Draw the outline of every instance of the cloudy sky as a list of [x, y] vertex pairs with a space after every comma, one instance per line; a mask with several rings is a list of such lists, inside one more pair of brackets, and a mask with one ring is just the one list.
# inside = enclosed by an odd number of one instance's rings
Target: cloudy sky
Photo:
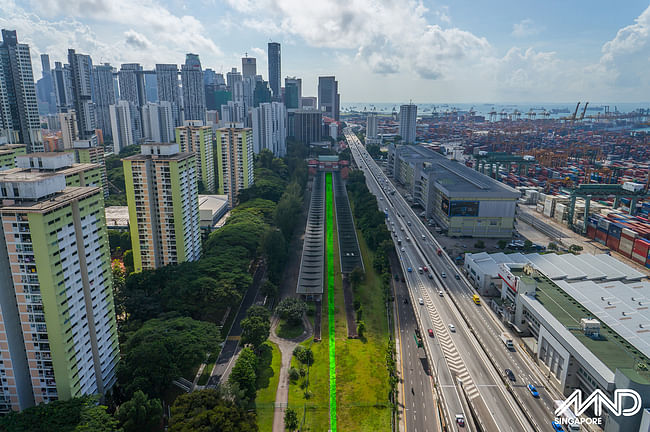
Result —
[[19, 41], [30, 44], [36, 78], [40, 77], [40, 53], [49, 53], [52, 61], [66, 61], [68, 47], [92, 56], [94, 63], [109, 62], [114, 65], [136, 61], [150, 68], [156, 63], [184, 63], [185, 52], [199, 53], [203, 65], [224, 73], [240, 65], [244, 53], [257, 58], [258, 70], [267, 78], [266, 45], [270, 40], [282, 43], [282, 74], [303, 77], [303, 96], [316, 95], [317, 75], [337, 75], [342, 102], [401, 102], [409, 99], [418, 102], [566, 102], [581, 100], [616, 102], [646, 102], [650, 100], [650, 7], [648, 1], [627, 0], [622, 2], [596, 0], [586, 1], [548, 0], [541, 2], [503, 0], [499, 2], [456, 0], [452, 2], [394, 0], [0, 0], [0, 28], [17, 29]]

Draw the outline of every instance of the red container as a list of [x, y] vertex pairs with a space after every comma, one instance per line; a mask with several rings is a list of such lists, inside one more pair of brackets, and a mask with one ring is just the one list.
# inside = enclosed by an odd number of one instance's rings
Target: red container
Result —
[[597, 231], [595, 227], [588, 226], [587, 229], [587, 237], [591, 239], [594, 239]]
[[616, 237], [612, 236], [608, 236], [606, 244], [611, 250], [617, 251], [619, 246], [620, 239]]
[[607, 233], [604, 232], [600, 230], [596, 230], [595, 237], [596, 240], [600, 240], [604, 245], [607, 239]]

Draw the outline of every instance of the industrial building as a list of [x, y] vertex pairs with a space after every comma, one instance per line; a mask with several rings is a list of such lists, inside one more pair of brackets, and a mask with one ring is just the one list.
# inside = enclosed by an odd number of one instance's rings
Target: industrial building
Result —
[[[550, 381], [567, 396], [577, 389], [583, 390], [583, 399], [598, 388], [613, 400], [614, 390], [624, 388], [636, 390], [641, 396], [643, 409], [650, 407], [650, 373], [648, 369], [650, 353], [650, 308], [650, 282], [642, 280], [645, 276], [625, 264], [606, 254], [595, 255], [521, 254], [480, 254], [466, 254], [464, 268], [468, 277], [482, 293], [498, 294], [498, 299], [492, 302], [492, 306], [507, 324], [521, 336], [527, 336], [526, 349], [534, 355]], [[605, 432], [639, 431], [645, 409], [633, 417], [609, 416], [603, 422]]]
[[473, 170], [460, 163], [448, 159], [431, 149], [422, 146], [390, 144], [389, 148], [388, 161], [388, 173], [411, 193], [413, 202], [423, 207], [428, 218], [432, 218], [449, 236], [496, 237], [511, 238], [514, 225], [516, 202], [520, 195], [517, 190]]

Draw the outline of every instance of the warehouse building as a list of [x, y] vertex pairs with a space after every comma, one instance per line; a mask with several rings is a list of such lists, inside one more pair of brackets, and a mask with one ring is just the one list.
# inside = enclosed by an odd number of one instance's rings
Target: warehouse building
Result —
[[448, 159], [435, 151], [422, 146], [390, 144], [389, 148], [388, 167], [389, 175], [408, 189], [412, 195], [414, 203], [423, 207], [428, 218], [432, 218], [450, 236], [490, 237], [510, 238], [514, 227], [516, 203], [521, 193], [506, 185], [473, 170], [460, 163]]
[[[550, 381], [567, 396], [577, 389], [582, 390], [583, 400], [598, 388], [613, 401], [615, 389], [632, 389], [640, 394], [643, 408], [650, 408], [650, 311], [650, 282], [642, 280], [645, 276], [625, 264], [606, 254], [595, 255], [519, 254], [482, 254], [466, 254], [464, 268], [474, 282], [500, 280], [500, 298], [491, 304], [506, 323], [521, 336], [531, 336], [526, 344], [528, 351], [537, 357], [538, 363]], [[603, 422], [605, 432], [642, 431], [641, 425], [648, 420], [649, 410], [642, 409], [636, 415], [628, 417], [607, 415], [608, 411], [604, 409]]]

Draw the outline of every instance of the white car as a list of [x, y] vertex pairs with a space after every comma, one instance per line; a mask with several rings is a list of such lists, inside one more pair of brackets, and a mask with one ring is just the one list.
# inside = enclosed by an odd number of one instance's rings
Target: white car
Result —
[[419, 298], [418, 301], [420, 305], [424, 305], [424, 302], [422, 298]]
[[449, 326], [449, 330], [452, 332], [455, 332], [456, 330], [454, 325], [450, 323], [448, 326]]
[[403, 246], [401, 249], [401, 252], [405, 252], [405, 248]]
[[438, 292], [440, 297], [444, 297], [442, 296], [444, 295], [442, 290], [438, 290], [440, 291]]

